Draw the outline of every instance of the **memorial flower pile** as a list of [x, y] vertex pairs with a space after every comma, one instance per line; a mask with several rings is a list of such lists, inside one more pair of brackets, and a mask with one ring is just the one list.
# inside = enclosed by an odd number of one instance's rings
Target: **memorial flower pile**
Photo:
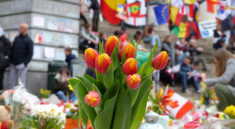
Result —
[[151, 51], [147, 62], [143, 63], [143, 64], [138, 70], [138, 59], [136, 59], [137, 47], [138, 44], [135, 44], [133, 40], [129, 43], [125, 45], [121, 48], [119, 45], [119, 41], [117, 37], [111, 35], [106, 42], [104, 48], [101, 42], [99, 48], [99, 54], [95, 49], [89, 48], [85, 50], [85, 61], [88, 67], [95, 70], [96, 74], [96, 78], [92, 78], [92, 77], [86, 74], [83, 76], [79, 76], [76, 78], [71, 78], [69, 81], [70, 85], [74, 91], [78, 100], [80, 109], [79, 108], [79, 112], [83, 115], [80, 116], [85, 126], [89, 119], [94, 129], [137, 129], [139, 126], [144, 116], [149, 94], [152, 84], [152, 74], [155, 69], [159, 70], [163, 69], [166, 65], [168, 60], [168, 54], [164, 51], [159, 54], [155, 57], [153, 57], [157, 49], [157, 43]]

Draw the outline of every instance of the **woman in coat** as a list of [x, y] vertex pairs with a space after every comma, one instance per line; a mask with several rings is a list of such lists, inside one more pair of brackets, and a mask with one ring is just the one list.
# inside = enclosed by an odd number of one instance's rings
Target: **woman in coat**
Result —
[[215, 67], [215, 71], [216, 77], [214, 78], [208, 79], [206, 80], [206, 84], [209, 86], [214, 86], [216, 94], [219, 99], [219, 103], [217, 106], [218, 110], [223, 111], [227, 106], [231, 105], [235, 105], [235, 56], [226, 50], [224, 49], [219, 49], [214, 55], [213, 60]]

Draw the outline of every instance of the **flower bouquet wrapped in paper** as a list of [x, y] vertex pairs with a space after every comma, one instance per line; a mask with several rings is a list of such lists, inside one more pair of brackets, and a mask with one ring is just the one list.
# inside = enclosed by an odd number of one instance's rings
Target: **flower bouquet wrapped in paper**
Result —
[[168, 60], [168, 54], [164, 51], [160, 53], [160, 54], [153, 58], [153, 56], [157, 49], [157, 45], [151, 50], [149, 58], [147, 62], [143, 63], [143, 65], [138, 69], [136, 56], [137, 50], [137, 44], [135, 44], [133, 40], [121, 48], [120, 48], [118, 40], [115, 36], [111, 36], [107, 39], [104, 50], [103, 45], [101, 42], [99, 53], [95, 50], [89, 47], [85, 52], [85, 61], [88, 67], [94, 69], [96, 73], [96, 79], [95, 79], [88, 75], [80, 76], [76, 78], [72, 78], [68, 81], [73, 88], [78, 100], [80, 108], [79, 111], [80, 116], [85, 124], [89, 119], [94, 129], [137, 129], [141, 122], [145, 113], [148, 98], [152, 84], [152, 73], [155, 69], [159, 70], [163, 69], [166, 65]]

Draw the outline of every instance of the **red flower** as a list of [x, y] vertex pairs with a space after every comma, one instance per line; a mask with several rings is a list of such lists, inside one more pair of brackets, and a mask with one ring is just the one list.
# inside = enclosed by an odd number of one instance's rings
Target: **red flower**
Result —
[[123, 72], [127, 75], [131, 74], [135, 74], [137, 72], [138, 68], [137, 62], [134, 58], [130, 58], [128, 59], [127, 59], [123, 65]]
[[105, 51], [110, 57], [112, 53], [112, 52], [116, 45], [118, 41], [118, 38], [115, 36], [111, 36], [106, 40], [105, 47]]
[[134, 74], [132, 75], [128, 75], [126, 80], [127, 84], [127, 86], [128, 86], [132, 89], [137, 89], [139, 87], [141, 80], [141, 76], [138, 74]]
[[95, 61], [98, 56], [98, 52], [95, 50], [91, 48], [87, 48], [85, 51], [84, 57], [85, 55], [85, 61], [88, 67], [91, 68], [95, 68]]
[[123, 50], [124, 52], [125, 50], [125, 55], [126, 59], [131, 58], [135, 58], [135, 47], [130, 43], [127, 44], [123, 47], [119, 53], [120, 59], [122, 59]]
[[99, 55], [96, 60], [95, 63], [96, 70], [100, 73], [103, 74], [105, 73], [111, 63], [111, 59], [107, 54], [103, 53], [104, 54]]
[[85, 103], [93, 107], [94, 107], [98, 106], [101, 100], [98, 93], [94, 91], [90, 91], [85, 97]]
[[163, 51], [155, 57], [152, 62], [152, 67], [156, 69], [156, 70], [160, 70], [164, 69], [167, 64], [168, 60], [168, 55], [166, 51]]

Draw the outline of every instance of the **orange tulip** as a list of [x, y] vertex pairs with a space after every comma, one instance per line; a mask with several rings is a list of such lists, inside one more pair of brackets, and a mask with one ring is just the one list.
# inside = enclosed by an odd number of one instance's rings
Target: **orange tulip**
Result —
[[95, 68], [95, 61], [98, 56], [98, 52], [95, 50], [91, 48], [87, 48], [85, 51], [84, 57], [85, 55], [85, 61], [88, 67], [91, 68]]
[[128, 59], [127, 59], [123, 65], [123, 72], [127, 75], [131, 74], [135, 74], [137, 72], [138, 68], [137, 62], [134, 58], [130, 58]]
[[116, 45], [118, 41], [118, 38], [115, 36], [111, 36], [107, 38], [109, 39], [106, 40], [105, 47], [105, 51], [110, 57], [112, 53], [112, 52]]
[[94, 91], [90, 91], [85, 97], [85, 102], [86, 104], [91, 106], [94, 107], [98, 106], [101, 100], [98, 93]]
[[166, 51], [163, 51], [155, 57], [152, 62], [152, 67], [156, 69], [156, 70], [160, 70], [164, 69], [168, 62], [168, 55]]
[[123, 49], [125, 51], [125, 55], [126, 59], [131, 58], [135, 58], [135, 47], [130, 43], [127, 44], [123, 47], [119, 53], [120, 58], [122, 59]]
[[104, 54], [99, 55], [96, 60], [95, 65], [96, 69], [99, 73], [104, 74], [110, 65], [111, 63], [111, 59], [107, 54], [103, 53]]
[[132, 75], [128, 75], [126, 80], [127, 84], [127, 86], [128, 86], [132, 89], [137, 89], [139, 87], [141, 80], [141, 76], [138, 74], [134, 74]]

